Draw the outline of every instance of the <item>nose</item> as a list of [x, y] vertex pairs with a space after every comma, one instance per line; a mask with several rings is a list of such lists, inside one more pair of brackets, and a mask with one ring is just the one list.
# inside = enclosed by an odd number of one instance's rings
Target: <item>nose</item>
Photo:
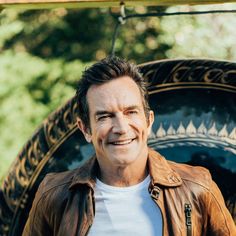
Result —
[[124, 134], [128, 131], [128, 127], [129, 127], [127, 118], [122, 115], [120, 115], [120, 114], [116, 116], [114, 120], [113, 118], [113, 132], [119, 134]]

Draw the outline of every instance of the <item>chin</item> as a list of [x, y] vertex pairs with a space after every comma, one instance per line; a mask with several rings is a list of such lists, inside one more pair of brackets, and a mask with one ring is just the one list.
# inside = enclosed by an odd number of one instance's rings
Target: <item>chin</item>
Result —
[[116, 165], [122, 166], [126, 166], [131, 164], [137, 160], [137, 158], [130, 158], [130, 156], [128, 157], [122, 157], [122, 155], [118, 156], [120, 157], [113, 157], [111, 161], [112, 162]]

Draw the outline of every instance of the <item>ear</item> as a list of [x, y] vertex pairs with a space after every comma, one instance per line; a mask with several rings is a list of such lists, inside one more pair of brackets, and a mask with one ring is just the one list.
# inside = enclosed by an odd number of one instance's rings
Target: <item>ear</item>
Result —
[[152, 127], [154, 120], [154, 112], [151, 110], [150, 109], [148, 120], [148, 137], [150, 135]]
[[91, 137], [91, 133], [89, 129], [89, 128], [86, 127], [80, 118], [77, 118], [77, 125], [79, 129], [80, 129], [84, 136], [86, 140], [86, 141], [90, 143], [92, 139]]

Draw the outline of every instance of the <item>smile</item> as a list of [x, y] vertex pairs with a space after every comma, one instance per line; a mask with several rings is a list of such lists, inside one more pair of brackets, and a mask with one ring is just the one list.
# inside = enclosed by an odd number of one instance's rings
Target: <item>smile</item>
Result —
[[118, 141], [110, 142], [110, 144], [115, 145], [126, 145], [131, 143], [134, 139], [127, 139], [129, 140], [124, 140]]

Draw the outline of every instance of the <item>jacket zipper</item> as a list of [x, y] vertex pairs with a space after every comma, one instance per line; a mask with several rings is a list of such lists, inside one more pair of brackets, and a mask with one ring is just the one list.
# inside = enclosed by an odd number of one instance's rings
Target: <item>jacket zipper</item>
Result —
[[187, 204], [186, 202], [185, 207], [185, 218], [186, 222], [187, 236], [191, 236], [192, 234], [192, 223], [191, 216], [192, 208], [191, 204]]

